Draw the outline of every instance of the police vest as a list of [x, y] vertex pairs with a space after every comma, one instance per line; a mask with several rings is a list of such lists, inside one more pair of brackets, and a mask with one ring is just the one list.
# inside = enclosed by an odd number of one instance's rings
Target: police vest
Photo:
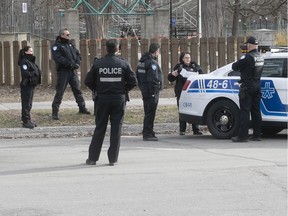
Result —
[[253, 78], [255, 80], [260, 80], [262, 73], [262, 71], [264, 63], [264, 58], [258, 53], [253, 52], [251, 53], [247, 53], [251, 56], [252, 56], [255, 62], [255, 68]]

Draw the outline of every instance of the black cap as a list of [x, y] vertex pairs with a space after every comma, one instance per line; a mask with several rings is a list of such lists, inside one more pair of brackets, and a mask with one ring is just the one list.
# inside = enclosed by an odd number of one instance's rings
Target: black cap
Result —
[[259, 43], [257, 39], [255, 37], [251, 36], [247, 39], [246, 43], [255, 44], [253, 45], [258, 45]]

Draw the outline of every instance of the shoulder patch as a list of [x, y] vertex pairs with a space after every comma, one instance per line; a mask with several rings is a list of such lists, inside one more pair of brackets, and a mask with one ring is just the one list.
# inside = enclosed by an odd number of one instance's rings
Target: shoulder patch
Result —
[[22, 67], [25, 71], [26, 70], [28, 69], [28, 66], [25, 64], [23, 64]]
[[244, 59], [246, 56], [247, 55], [243, 55], [240, 59]]
[[152, 64], [151, 66], [153, 70], [156, 70], [157, 69], [157, 65], [156, 64]]
[[53, 51], [55, 51], [59, 48], [57, 46], [53, 46], [52, 50], [53, 48]]

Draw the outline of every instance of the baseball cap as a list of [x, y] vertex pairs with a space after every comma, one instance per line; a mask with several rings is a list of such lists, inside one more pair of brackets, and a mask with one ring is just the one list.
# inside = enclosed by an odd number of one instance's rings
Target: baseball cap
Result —
[[253, 45], [258, 45], [259, 43], [257, 39], [255, 37], [251, 36], [247, 39], [246, 43], [255, 44]]

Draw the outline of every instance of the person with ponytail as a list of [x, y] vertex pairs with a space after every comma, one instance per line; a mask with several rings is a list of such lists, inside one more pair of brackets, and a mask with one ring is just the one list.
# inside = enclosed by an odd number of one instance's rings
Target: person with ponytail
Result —
[[21, 78], [22, 78], [20, 83], [21, 93], [21, 106], [22, 104], [21, 118], [23, 123], [23, 127], [32, 129], [37, 126], [34, 122], [31, 121], [30, 111], [31, 111], [33, 99], [34, 91], [35, 87], [39, 84], [41, 84], [41, 71], [35, 62], [36, 58], [33, 54], [33, 49], [29, 46], [25, 46], [20, 50], [18, 60], [18, 65], [20, 66], [21, 72]]

